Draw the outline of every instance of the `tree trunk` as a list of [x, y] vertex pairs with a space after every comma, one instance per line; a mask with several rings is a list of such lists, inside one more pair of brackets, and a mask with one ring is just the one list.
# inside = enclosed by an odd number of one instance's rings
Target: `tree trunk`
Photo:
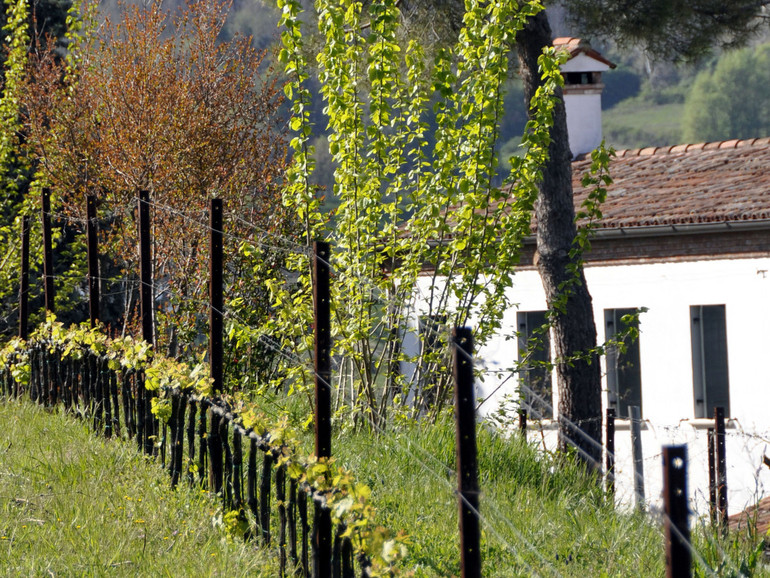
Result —
[[[583, 355], [584, 352], [593, 352], [596, 345], [596, 332], [591, 299], [581, 265], [577, 270], [577, 283], [568, 283], [576, 273], [570, 270], [573, 263], [570, 254], [576, 233], [571, 174], [571, 161], [564, 104], [559, 93], [560, 100], [555, 108], [548, 162], [543, 169], [535, 211], [537, 222], [537, 265], [543, 284], [549, 309], [558, 301], [565, 282], [569, 287], [564, 311], [554, 311], [553, 326], [553, 338], [559, 399], [559, 448], [576, 447], [581, 458], [592, 465], [599, 465], [601, 454], [601, 390], [599, 361], [597, 354]], [[517, 36], [517, 47], [527, 103], [531, 99], [541, 82], [537, 61], [544, 47], [552, 44], [552, 35], [547, 15], [543, 11], [530, 19], [527, 25]], [[573, 358], [577, 354], [581, 354], [580, 359], [573, 359], [568, 363], [557, 360]]]

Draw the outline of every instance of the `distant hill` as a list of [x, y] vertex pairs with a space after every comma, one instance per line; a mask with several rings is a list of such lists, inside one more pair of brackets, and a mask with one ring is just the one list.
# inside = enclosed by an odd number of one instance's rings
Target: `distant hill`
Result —
[[[631, 47], [621, 48], [597, 38], [588, 38], [594, 47], [619, 66], [615, 69], [604, 73], [605, 91], [603, 95], [603, 131], [607, 143], [617, 149], [670, 145], [684, 142], [683, 121], [687, 116], [688, 95], [698, 73], [714, 69], [718, 60], [718, 56], [697, 65], [679, 65], [650, 62], [644, 53]], [[280, 39], [277, 27], [278, 14], [270, 0], [234, 0], [226, 29], [227, 34], [244, 34], [253, 36], [255, 46], [262, 48], [274, 47]], [[508, 157], [517, 153], [521, 135], [526, 122], [526, 111], [521, 84], [513, 69], [505, 98], [506, 114], [501, 124], [498, 151], [502, 163], [506, 166]], [[319, 133], [315, 143], [318, 152], [316, 180], [325, 190], [331, 207], [335, 204], [330, 195], [334, 169], [324, 135]], [[564, 18], [564, 9], [557, 5], [549, 7], [549, 16], [554, 34], [558, 36], [571, 36], [571, 32]], [[120, 17], [119, 0], [102, 0], [101, 7], [103, 13], [113, 18]], [[323, 103], [319, 96], [313, 104], [314, 125], [320, 129], [327, 125], [322, 113]], [[173, 11], [184, 7], [186, 0], [164, 0], [164, 9]], [[124, 0], [126, 4], [138, 3], [142, 0]]]

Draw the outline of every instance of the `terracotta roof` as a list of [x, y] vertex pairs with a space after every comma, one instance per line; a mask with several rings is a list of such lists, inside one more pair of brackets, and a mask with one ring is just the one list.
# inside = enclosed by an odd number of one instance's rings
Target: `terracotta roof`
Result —
[[582, 39], [573, 37], [558, 37], [553, 40], [553, 46], [564, 48], [570, 53], [570, 59], [581, 53], [583, 53], [590, 57], [607, 65], [611, 68], [616, 68], [617, 65], [608, 60], [598, 52], [592, 48], [588, 42]]
[[[619, 151], [610, 164], [610, 174], [614, 181], [607, 189], [607, 199], [601, 209], [603, 217], [598, 226], [603, 229], [710, 223], [730, 223], [770, 219], [770, 138], [761, 138]], [[573, 161], [573, 181], [576, 209], [588, 193], [580, 184], [580, 180], [590, 167], [590, 157]]]

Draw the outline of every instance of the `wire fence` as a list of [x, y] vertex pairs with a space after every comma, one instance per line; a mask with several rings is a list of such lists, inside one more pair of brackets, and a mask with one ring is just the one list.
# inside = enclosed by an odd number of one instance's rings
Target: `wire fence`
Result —
[[94, 431], [104, 436], [136, 440], [139, 450], [156, 457], [168, 472], [172, 487], [183, 481], [220, 495], [224, 512], [232, 512], [230, 523], [235, 533], [258, 541], [266, 547], [277, 546], [280, 575], [316, 576], [319, 559], [319, 541], [327, 540], [332, 547], [335, 576], [352, 576], [356, 568], [365, 576], [371, 564], [366, 554], [354, 548], [355, 532], [349, 534], [344, 520], [338, 521], [327, 536], [320, 536], [319, 518], [330, 509], [329, 491], [319, 490], [302, 477], [288, 473], [292, 463], [301, 463], [294, 447], [270, 434], [243, 426], [239, 414], [225, 400], [198, 395], [194, 391], [175, 390], [167, 392], [171, 402], [166, 422], [159, 421], [151, 410], [155, 396], [145, 385], [145, 373], [141, 370], [127, 370], [114, 367], [114, 357], [87, 347], [66, 351], [63, 343], [48, 341], [30, 342], [22, 354], [29, 369], [28, 378], [23, 380], [13, 375], [14, 359], [8, 360], [0, 371], [0, 392], [7, 398], [29, 397], [36, 402], [51, 406], [60, 403], [69, 411], [89, 422]]
[[[222, 495], [224, 507], [240, 516], [235, 522], [244, 524], [244, 534], [269, 545], [273, 539], [270, 511], [276, 510], [281, 574], [297, 570], [304, 575], [321, 575], [310, 567], [308, 543], [313, 532], [306, 504], [312, 502], [317, 525], [329, 496], [289, 475], [281, 460], [290, 449], [240, 425], [238, 412], [221, 400], [202, 397], [189, 391], [170, 391], [171, 408], [167, 425], [159, 425], [151, 411], [153, 396], [145, 389], [143, 373], [113, 369], [107, 356], [84, 350], [77, 360], [68, 357], [58, 344], [40, 343], [27, 350], [31, 372], [28, 384], [21, 384], [7, 368], [0, 376], [3, 392], [9, 396], [28, 395], [45, 404], [61, 403], [91, 421], [95, 430], [107, 435], [134, 438], [141, 450], [156, 456], [169, 471], [173, 485], [184, 479]], [[483, 498], [480, 507], [464, 502], [491, 535], [514, 554], [522, 549], [532, 552], [543, 567], [526, 566], [531, 573], [560, 575], [557, 568], [492, 501]], [[450, 468], [448, 478], [445, 464], [428, 451], [412, 444], [404, 450], [389, 429], [374, 421], [370, 423], [384, 442], [398, 451], [406, 451], [432, 479], [452, 492], [450, 478], [459, 474]], [[328, 540], [332, 550], [335, 575], [350, 576], [356, 563], [363, 574], [371, 562], [362, 554], [356, 555], [344, 523], [339, 523]], [[224, 234], [230, 241], [255, 243], [265, 250], [311, 257], [310, 248], [233, 216], [242, 226], [252, 226], [257, 235]], [[607, 447], [561, 415], [558, 435], [599, 471], [604, 467], [583, 449], [588, 444], [607, 454]], [[681, 530], [681, 523], [660, 507], [649, 508], [663, 520], [706, 574], [714, 573]], [[654, 440], [689, 445], [688, 463], [699, 465], [709, 460], [708, 451], [691, 438], [665, 429]], [[652, 495], [661, 495], [664, 487], [651, 484], [649, 476], [630, 467], [613, 452], [614, 481], [641, 477], [652, 486]], [[271, 351], [295, 364], [308, 364], [308, 357], [298, 354], [268, 335], [260, 335], [260, 341]], [[156, 210], [168, 212], [209, 233], [213, 230], [200, 215], [194, 215], [157, 203], [150, 203]], [[764, 437], [728, 430], [728, 448], [752, 439], [752, 457], [767, 444]], [[128, 275], [91, 278], [104, 282], [139, 285], [148, 281]], [[660, 463], [665, 452], [653, 451], [644, 455], [645, 472], [656, 471], [652, 464]], [[622, 505], [630, 501], [629, 484], [619, 483], [615, 500]], [[525, 395], [558, 416], [558, 412], [535, 391], [528, 390]], [[223, 315], [235, 315], [198, 299], [195, 304]], [[367, 279], [361, 278], [361, 291], [381, 291]], [[514, 532], [517, 544], [505, 539], [502, 527]], [[386, 310], [396, 300], [379, 292]], [[319, 261], [334, 272], [333, 259], [318, 257]], [[327, 389], [332, 387], [328, 376], [315, 374]], [[319, 556], [318, 534], [311, 548]], [[473, 357], [465, 351], [460, 353], [473, 365]], [[706, 495], [699, 488], [696, 503]], [[543, 429], [537, 433], [546, 445]], [[755, 495], [760, 495], [762, 488], [754, 487]], [[271, 506], [271, 491], [277, 498]], [[659, 503], [652, 499], [647, 506]]]

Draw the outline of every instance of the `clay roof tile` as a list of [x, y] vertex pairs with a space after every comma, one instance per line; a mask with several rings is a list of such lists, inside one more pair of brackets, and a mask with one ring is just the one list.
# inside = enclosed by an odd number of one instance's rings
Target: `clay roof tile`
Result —
[[[610, 164], [609, 171], [614, 182], [607, 187], [607, 198], [602, 208], [603, 217], [597, 225], [601, 228], [634, 227], [650, 225], [667, 225], [697, 223], [716, 223], [770, 218], [770, 142], [770, 138], [737, 140], [619, 151]], [[578, 208], [589, 191], [581, 187], [580, 180], [591, 164], [589, 159], [573, 162], [573, 185], [575, 193], [575, 204]]]
[[590, 46], [589, 42], [580, 38], [572, 37], [558, 37], [553, 40], [553, 45], [556, 47], [562, 47], [568, 50], [571, 59], [581, 53], [583, 53], [592, 58], [607, 65], [611, 68], [616, 68], [616, 65], [607, 59], [597, 51]]

